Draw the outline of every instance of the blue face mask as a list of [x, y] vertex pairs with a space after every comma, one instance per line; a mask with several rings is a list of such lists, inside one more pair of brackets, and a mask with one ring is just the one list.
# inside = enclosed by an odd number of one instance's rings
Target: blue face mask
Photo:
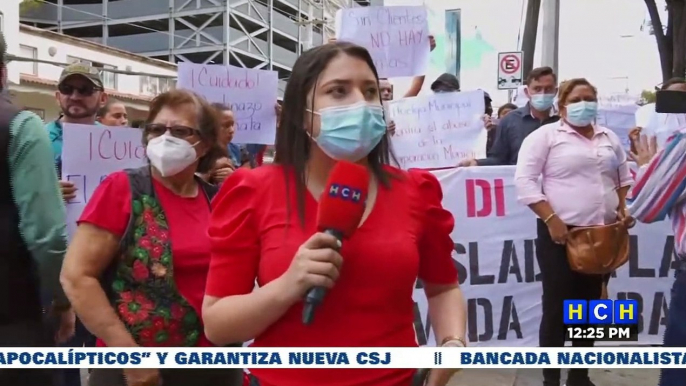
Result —
[[324, 108], [314, 114], [320, 115], [320, 130], [318, 135], [314, 140], [322, 151], [333, 159], [355, 162], [367, 156], [379, 143], [385, 134], [387, 129], [382, 107], [364, 102], [359, 102], [348, 106]]
[[553, 105], [556, 94], [534, 94], [530, 96], [530, 103], [533, 108], [538, 111], [545, 111], [551, 108]]
[[577, 127], [585, 127], [594, 122], [597, 116], [598, 108], [597, 102], [592, 102], [583, 101], [566, 105], [566, 115], [565, 120], [571, 125]]

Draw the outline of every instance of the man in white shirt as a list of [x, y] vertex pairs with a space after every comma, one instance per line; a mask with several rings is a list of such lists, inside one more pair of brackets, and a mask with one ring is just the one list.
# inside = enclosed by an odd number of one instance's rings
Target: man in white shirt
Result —
[[[645, 135], [649, 137], [655, 136], [657, 138], [658, 150], [662, 148], [668, 139], [677, 131], [682, 128], [686, 127], [686, 114], [667, 114], [655, 112], [655, 103], [651, 103], [643, 106], [637, 110], [635, 114], [637, 127], [641, 128], [641, 134]], [[672, 78], [666, 82], [661, 86], [661, 90], [678, 91], [686, 92], [686, 79], [682, 78]]]

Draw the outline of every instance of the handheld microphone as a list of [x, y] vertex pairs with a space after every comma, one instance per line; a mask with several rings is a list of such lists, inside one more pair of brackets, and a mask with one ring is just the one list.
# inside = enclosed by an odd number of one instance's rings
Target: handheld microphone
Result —
[[[341, 241], [349, 238], [358, 227], [364, 214], [370, 177], [366, 167], [349, 162], [341, 161], [334, 166], [329, 177], [326, 187], [320, 199], [317, 216], [317, 231], [333, 235]], [[308, 325], [312, 323], [315, 309], [320, 305], [326, 294], [326, 287], [315, 287], [310, 289], [306, 295], [302, 318], [303, 324]]]

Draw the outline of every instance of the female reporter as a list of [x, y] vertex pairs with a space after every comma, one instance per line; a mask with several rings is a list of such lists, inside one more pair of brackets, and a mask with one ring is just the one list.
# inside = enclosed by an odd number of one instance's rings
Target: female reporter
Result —
[[[442, 192], [437, 179], [427, 172], [418, 171], [404, 172], [387, 165], [389, 154], [376, 70], [368, 52], [362, 47], [343, 42], [323, 45], [305, 52], [296, 62], [285, 92], [283, 110], [276, 140], [275, 164], [251, 170], [237, 170], [224, 184], [214, 202], [209, 232], [212, 243], [212, 257], [203, 307], [206, 335], [216, 344], [254, 339], [255, 347], [416, 347], [412, 293], [417, 276], [424, 281], [432, 324], [438, 341], [450, 345], [464, 346], [465, 320], [464, 304], [451, 254], [453, 246], [450, 236], [454, 223], [451, 214], [441, 207]], [[366, 210], [360, 226], [350, 239], [344, 241], [339, 255], [337, 239], [316, 231], [317, 199], [323, 192], [329, 173], [337, 160], [353, 161], [367, 167], [371, 175]], [[250, 369], [262, 386], [405, 386], [410, 384], [414, 371], [407, 369], [353, 369], [318, 370]], [[312, 286], [325, 286], [330, 289], [312, 324], [305, 327], [301, 322], [303, 296]], [[444, 386], [453, 371], [437, 370], [430, 375], [429, 386]]]
[[[210, 242], [206, 232], [210, 215], [210, 200], [215, 192], [214, 188], [194, 176], [196, 172], [206, 172], [213, 164], [218, 152], [217, 141], [218, 117], [216, 111], [203, 99], [188, 91], [176, 90], [159, 95], [151, 104], [149, 115], [143, 133], [143, 140], [151, 166], [112, 173], [98, 186], [83, 212], [76, 232], [68, 249], [61, 277], [64, 289], [80, 319], [97, 338], [99, 346], [120, 347], [183, 347], [212, 346], [204, 335], [200, 312], [210, 260]], [[236, 386], [242, 383], [241, 370], [208, 370], [192, 369], [176, 370], [130, 369], [123, 370], [111, 369], [93, 369], [88, 384], [95, 386], [135, 386], [158, 385], [161, 379], [165, 386]]]
[[[626, 194], [632, 181], [625, 152], [618, 137], [614, 132], [594, 124], [597, 113], [597, 90], [585, 79], [571, 79], [560, 90], [559, 101], [561, 120], [543, 126], [525, 138], [519, 153], [515, 181], [519, 201], [529, 206], [538, 217], [536, 253], [541, 272], [543, 292], [542, 309], [543, 313], [539, 333], [540, 347], [563, 347], [565, 339], [565, 327], [563, 323], [563, 301], [567, 299], [595, 300], [600, 298], [604, 275], [590, 275], [573, 271], [568, 263], [565, 243], [569, 228], [611, 224], [628, 217], [625, 204]], [[571, 369], [566, 382], [566, 386], [592, 386], [587, 369]], [[560, 385], [560, 369], [544, 369], [544, 386]], [[573, 341], [573, 345], [582, 347], [593, 346], [593, 341]]]

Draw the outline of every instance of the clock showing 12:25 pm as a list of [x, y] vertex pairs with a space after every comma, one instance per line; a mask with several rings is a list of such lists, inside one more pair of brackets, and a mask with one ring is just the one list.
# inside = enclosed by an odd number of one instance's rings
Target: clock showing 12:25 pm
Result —
[[610, 341], [630, 341], [634, 340], [632, 336], [633, 335], [630, 326], [604, 325], [575, 325], [575, 326], [566, 326], [566, 336], [567, 340], [587, 340]]

